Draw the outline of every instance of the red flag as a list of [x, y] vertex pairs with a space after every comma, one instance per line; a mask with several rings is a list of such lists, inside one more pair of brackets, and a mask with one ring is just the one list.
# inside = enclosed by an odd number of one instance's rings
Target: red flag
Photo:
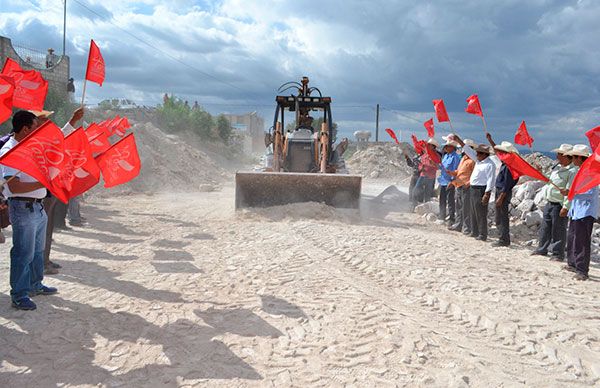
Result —
[[427, 131], [428, 135], [429, 138], [433, 138], [435, 134], [433, 118], [432, 118], [425, 122], [424, 121], [424, 125]]
[[586, 136], [588, 137], [590, 144], [592, 150], [596, 150], [600, 144], [600, 126], [598, 126], [586, 132]]
[[427, 144], [425, 144], [425, 148], [426, 152], [429, 157], [434, 163], [439, 164], [441, 163], [441, 157], [438, 152], [433, 149]]
[[115, 127], [115, 134], [122, 138], [125, 134], [126, 132], [131, 126], [127, 118], [123, 116], [117, 123]]
[[415, 151], [416, 153], [420, 155], [423, 154], [424, 150], [426, 146], [425, 142], [422, 140], [418, 140], [416, 136], [413, 134], [411, 137]]
[[85, 192], [96, 185], [99, 181], [100, 177], [100, 170], [94, 158], [86, 135], [83, 128], [79, 128], [65, 138], [64, 142], [65, 152], [69, 157], [69, 168], [71, 171], [69, 186], [68, 190], [69, 198], [75, 197]]
[[24, 70], [14, 61], [8, 58], [5, 63], [2, 74], [13, 78], [15, 88], [13, 96], [13, 106], [24, 109], [42, 111], [48, 90], [48, 82], [42, 77], [41, 73], [35, 70]]
[[0, 75], [0, 124], [8, 119], [9, 119], [12, 113], [13, 102], [13, 98], [15, 87], [14, 83], [13, 78], [5, 75]]
[[516, 144], [523, 145], [527, 145], [531, 148], [534, 140], [533, 139], [529, 134], [524, 120], [522, 122], [517, 131], [514, 140]]
[[103, 132], [99, 132], [92, 136], [89, 136], [88, 139], [90, 147], [92, 154], [97, 155], [101, 154], [109, 149], [111, 145], [107, 135]]
[[466, 100], [468, 104], [466, 110], [464, 110], [468, 113], [476, 115], [483, 117], [482, 109], [477, 94], [474, 94], [470, 96]]
[[88, 61], [85, 79], [96, 83], [101, 86], [104, 81], [105, 77], [105, 64], [102, 56], [100, 50], [93, 40], [91, 40], [89, 52]]
[[444, 101], [441, 99], [437, 100], [433, 100], [434, 109], [437, 117], [438, 122], [449, 122], [450, 120], [447, 112], [445, 106]]
[[17, 71], [24, 71], [21, 67], [17, 62], [10, 58], [7, 58], [5, 62], [1, 73], [6, 75], [12, 72]]
[[522, 176], [528, 176], [541, 181], [547, 182], [550, 180], [545, 176], [538, 170], [533, 167], [518, 154], [514, 153], [508, 153], [496, 150], [496, 154], [499, 159], [506, 164], [510, 171], [514, 179], [517, 180]]
[[96, 158], [104, 179], [105, 187], [108, 188], [129, 182], [139, 174], [141, 167], [141, 163], [133, 134], [130, 134], [116, 143], [108, 150]]
[[569, 201], [573, 199], [575, 195], [584, 193], [600, 184], [600, 147], [595, 149], [594, 153], [583, 162], [574, 178], [573, 182], [569, 191], [568, 197]]
[[395, 133], [391, 128], [384, 129], [388, 134], [396, 143], [397, 144], [399, 144], [399, 142]]
[[64, 203], [68, 203], [68, 195], [64, 189], [65, 186], [62, 181], [66, 159], [64, 149], [64, 137], [62, 132], [52, 121], [47, 121], [15, 146], [0, 158], [0, 164], [8, 166], [25, 173], [29, 175], [38, 181], [43, 185], [55, 196]]

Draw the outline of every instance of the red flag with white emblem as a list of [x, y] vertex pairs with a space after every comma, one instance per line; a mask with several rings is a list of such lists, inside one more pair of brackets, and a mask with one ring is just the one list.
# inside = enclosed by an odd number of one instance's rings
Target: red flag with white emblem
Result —
[[13, 106], [22, 109], [39, 111], [43, 110], [46, 97], [48, 90], [48, 82], [42, 77], [41, 73], [35, 70], [23, 70], [14, 60], [7, 58], [1, 74], [12, 78], [15, 86], [13, 97]]
[[105, 63], [99, 48], [93, 40], [91, 40], [89, 52], [88, 61], [85, 79], [96, 83], [102, 86], [105, 78]]
[[56, 197], [64, 203], [68, 203], [68, 195], [65, 190], [66, 184], [62, 181], [66, 178], [65, 171], [65, 167], [67, 160], [64, 148], [64, 137], [60, 128], [48, 120], [0, 158], [0, 164], [8, 166], [27, 174], [38, 181], [44, 186]]
[[92, 154], [91, 148], [83, 128], [79, 128], [66, 137], [64, 141], [65, 152], [69, 158], [69, 167], [71, 175], [68, 189], [69, 199], [84, 193], [96, 185], [99, 181], [101, 173], [99, 168]]
[[112, 187], [129, 182], [139, 174], [141, 167], [141, 163], [133, 134], [130, 134], [116, 143], [109, 149], [105, 152], [97, 157], [96, 160], [102, 172], [106, 188]]

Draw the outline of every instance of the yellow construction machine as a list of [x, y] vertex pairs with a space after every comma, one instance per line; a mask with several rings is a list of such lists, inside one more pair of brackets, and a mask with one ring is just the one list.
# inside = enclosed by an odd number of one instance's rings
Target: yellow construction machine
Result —
[[[336, 134], [333, 124], [331, 110], [331, 97], [323, 97], [318, 88], [309, 87], [309, 80], [306, 76], [299, 82], [289, 82], [281, 86], [277, 92], [294, 90], [290, 95], [277, 95], [276, 100], [276, 107], [273, 125], [265, 137], [265, 147], [272, 152], [267, 155], [268, 162], [260, 171], [236, 173], [236, 209], [248, 207], [267, 207], [302, 202], [318, 202], [341, 208], [359, 208], [362, 176], [343, 174], [343, 155], [349, 141], [345, 139], [334, 148]], [[286, 112], [295, 113], [294, 127], [286, 130], [285, 121]], [[321, 126], [316, 129], [312, 127], [313, 119], [311, 111], [321, 115]]]

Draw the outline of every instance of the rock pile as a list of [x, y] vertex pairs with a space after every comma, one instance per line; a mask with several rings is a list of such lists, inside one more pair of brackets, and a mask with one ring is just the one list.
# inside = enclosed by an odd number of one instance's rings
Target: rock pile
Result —
[[109, 189], [104, 189], [100, 184], [89, 193], [94, 196], [105, 196], [119, 194], [142, 193], [173, 192], [213, 191], [219, 188], [222, 182], [227, 179], [228, 174], [205, 153], [191, 146], [175, 135], [168, 135], [150, 123], [133, 124], [132, 131], [135, 135], [139, 154], [142, 164], [140, 175], [129, 183]]
[[385, 178], [402, 179], [412, 175], [412, 169], [406, 163], [404, 154], [414, 155], [414, 151], [412, 147], [406, 143], [395, 144], [391, 143], [378, 144], [374, 144], [363, 150], [359, 150], [352, 155], [346, 162], [348, 168], [350, 173], [362, 175], [366, 178]]

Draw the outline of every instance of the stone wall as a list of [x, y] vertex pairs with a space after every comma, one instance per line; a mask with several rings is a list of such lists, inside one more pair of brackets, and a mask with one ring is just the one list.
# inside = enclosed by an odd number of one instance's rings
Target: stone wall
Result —
[[70, 61], [68, 56], [58, 56], [59, 60], [53, 67], [49, 68], [35, 66], [19, 56], [14, 48], [10, 39], [6, 37], [0, 36], [0, 59], [2, 66], [8, 57], [18, 62], [21, 67], [26, 70], [33, 69], [40, 71], [42, 75], [49, 83], [51, 88], [54, 88], [62, 92], [67, 90], [67, 85], [70, 74]]

